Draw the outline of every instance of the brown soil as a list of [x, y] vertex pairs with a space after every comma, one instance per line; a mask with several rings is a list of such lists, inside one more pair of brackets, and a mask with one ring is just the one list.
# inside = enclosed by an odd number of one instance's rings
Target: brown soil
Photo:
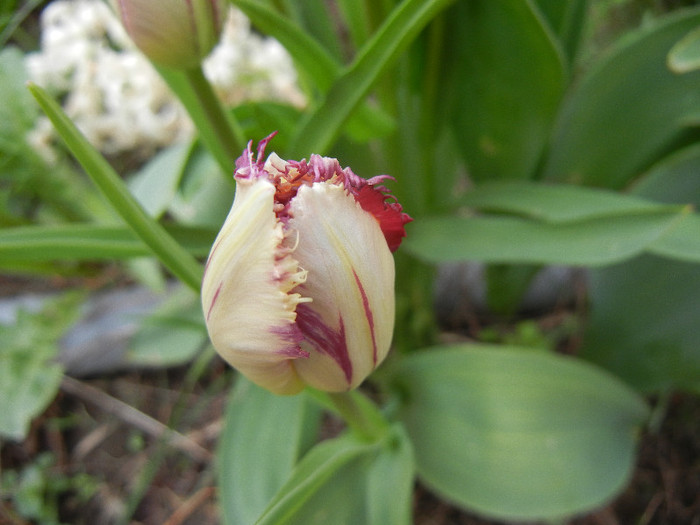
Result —
[[[56, 462], [49, 472], [56, 476], [73, 476], [79, 473], [88, 473], [96, 483], [96, 490], [88, 502], [80, 502], [71, 490], [59, 494], [60, 522], [78, 525], [115, 523], [131, 504], [135, 509], [130, 523], [161, 525], [191, 524], [204, 525], [219, 523], [213, 457], [222, 423], [222, 413], [234, 374], [216, 357], [205, 373], [192, 387], [182, 390], [186, 377], [186, 369], [123, 374], [107, 378], [64, 382], [61, 393], [41, 418], [36, 421], [28, 438], [20, 443], [5, 443], [2, 448], [3, 469], [21, 469], [43, 452], [52, 452]], [[669, 401], [667, 413], [656, 432], [649, 431], [643, 436], [635, 475], [627, 490], [608, 506], [588, 515], [569, 521], [569, 525], [700, 525], [700, 419], [700, 399], [696, 396], [677, 394]], [[416, 525], [483, 525], [500, 523], [483, 519], [447, 505], [418, 484], [415, 492], [414, 515]], [[7, 498], [0, 501], [0, 524], [25, 524]], [[154, 420], [163, 423], [170, 421], [183, 437], [179, 440], [156, 438], [162, 429]]]

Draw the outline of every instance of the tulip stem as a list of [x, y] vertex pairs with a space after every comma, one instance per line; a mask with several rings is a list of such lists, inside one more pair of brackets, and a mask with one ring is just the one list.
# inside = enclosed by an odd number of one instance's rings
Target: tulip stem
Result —
[[336, 411], [345, 421], [350, 429], [359, 436], [369, 441], [376, 441], [385, 434], [389, 426], [387, 421], [381, 413], [375, 403], [364, 395], [357, 391], [349, 391], [351, 392], [331, 393], [327, 394], [328, 399]]
[[235, 159], [245, 147], [247, 141], [240, 125], [231, 112], [223, 106], [203, 72], [201, 66], [185, 70], [178, 70], [160, 66], [156, 66], [159, 73], [184, 106], [198, 131], [200, 140], [210, 152], [225, 174], [231, 174], [235, 167]]
[[211, 85], [204, 75], [202, 68], [199, 66], [194, 68], [186, 70], [185, 74], [197, 98], [200, 108], [206, 117], [214, 135], [218, 140], [217, 149], [221, 148], [229, 164], [226, 174], [233, 170], [236, 158], [244, 148], [246, 142], [244, 134], [239, 124], [230, 111], [223, 107]]

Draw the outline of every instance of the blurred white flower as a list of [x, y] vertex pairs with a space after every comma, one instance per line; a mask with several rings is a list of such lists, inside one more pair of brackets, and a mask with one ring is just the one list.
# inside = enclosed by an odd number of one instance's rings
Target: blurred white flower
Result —
[[[159, 148], [191, 136], [193, 127], [185, 111], [147, 60], [134, 46], [116, 16], [106, 4], [99, 0], [54, 0], [43, 10], [41, 21], [41, 48], [39, 52], [28, 54], [26, 60], [29, 78], [61, 99], [65, 111], [97, 149], [108, 155], [128, 154], [145, 159]], [[297, 86], [297, 77], [290, 57], [277, 41], [254, 34], [246, 17], [239, 11], [232, 9], [223, 31], [221, 42], [204, 63], [204, 71], [225, 104], [234, 105], [246, 100], [277, 100], [299, 105], [304, 104], [304, 98]], [[51, 157], [47, 145], [52, 142], [46, 122], [40, 122], [29, 138], [46, 157]]]
[[297, 74], [290, 57], [282, 45], [273, 38], [264, 37], [252, 31], [250, 21], [242, 12], [234, 8], [231, 11], [223, 30], [221, 41], [204, 63], [205, 74], [226, 104], [234, 105], [246, 100], [276, 100], [283, 101], [299, 106], [304, 106], [305, 99], [297, 84]]

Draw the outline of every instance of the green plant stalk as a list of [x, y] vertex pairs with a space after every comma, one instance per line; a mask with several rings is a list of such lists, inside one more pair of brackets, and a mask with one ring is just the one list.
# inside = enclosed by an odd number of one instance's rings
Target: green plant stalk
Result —
[[223, 107], [211, 85], [204, 75], [201, 66], [183, 71], [155, 66], [159, 73], [184, 106], [198, 131], [200, 139], [215, 159], [225, 174], [231, 174], [234, 169], [236, 160], [246, 145], [246, 138], [240, 125], [235, 119], [232, 113]]
[[28, 88], [46, 114], [69, 149], [109, 202], [123, 219], [160, 260], [172, 273], [195, 291], [199, 291], [203, 270], [202, 265], [183, 248], [160, 224], [147, 214], [130, 192], [124, 182], [101, 154], [92, 147], [70, 119], [65, 114], [55, 100], [37, 85], [29, 84]]
[[[207, 118], [215, 136], [228, 155], [228, 159], [233, 161], [228, 170], [233, 170], [237, 158], [246, 145], [246, 139], [242, 129], [232, 113], [226, 110], [220, 102], [211, 85], [204, 75], [201, 66], [184, 72], [192, 87], [202, 112]], [[202, 122], [196, 122], [198, 129]]]
[[355, 389], [355, 391], [332, 393], [313, 392], [314, 396], [320, 399], [323, 404], [330, 407], [342, 417], [352, 432], [363, 439], [371, 442], [375, 442], [385, 435], [389, 428], [389, 423], [379, 410], [375, 403]]
[[300, 124], [290, 146], [291, 153], [304, 155], [313, 152], [321, 154], [325, 153], [341, 132], [343, 125], [370, 90], [377, 80], [398, 57], [432, 18], [449, 5], [454, 0], [405, 0], [396, 7], [367, 44], [359, 52], [354, 60], [334, 83], [323, 101]]
[[423, 194], [423, 210], [429, 213], [435, 212], [438, 207], [441, 196], [437, 194], [439, 185], [432, 180], [434, 176], [435, 146], [435, 139], [439, 134], [439, 129], [435, 117], [438, 112], [439, 97], [442, 80], [441, 70], [444, 53], [443, 46], [445, 42], [445, 15], [441, 12], [431, 22], [427, 29], [427, 53], [424, 63], [425, 72], [423, 78], [420, 114], [419, 137], [422, 160], [421, 173]]

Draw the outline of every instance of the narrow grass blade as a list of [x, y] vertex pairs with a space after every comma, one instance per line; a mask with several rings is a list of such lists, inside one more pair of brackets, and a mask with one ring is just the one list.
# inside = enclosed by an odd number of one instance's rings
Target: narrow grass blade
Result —
[[169, 270], [191, 288], [197, 291], [200, 286], [203, 268], [189, 253], [168, 234], [164, 228], [147, 214], [132, 195], [123, 181], [99, 152], [91, 146], [73, 123], [65, 114], [55, 100], [37, 85], [29, 84], [29, 90], [52, 122], [57, 131], [75, 157], [115, 210]]

